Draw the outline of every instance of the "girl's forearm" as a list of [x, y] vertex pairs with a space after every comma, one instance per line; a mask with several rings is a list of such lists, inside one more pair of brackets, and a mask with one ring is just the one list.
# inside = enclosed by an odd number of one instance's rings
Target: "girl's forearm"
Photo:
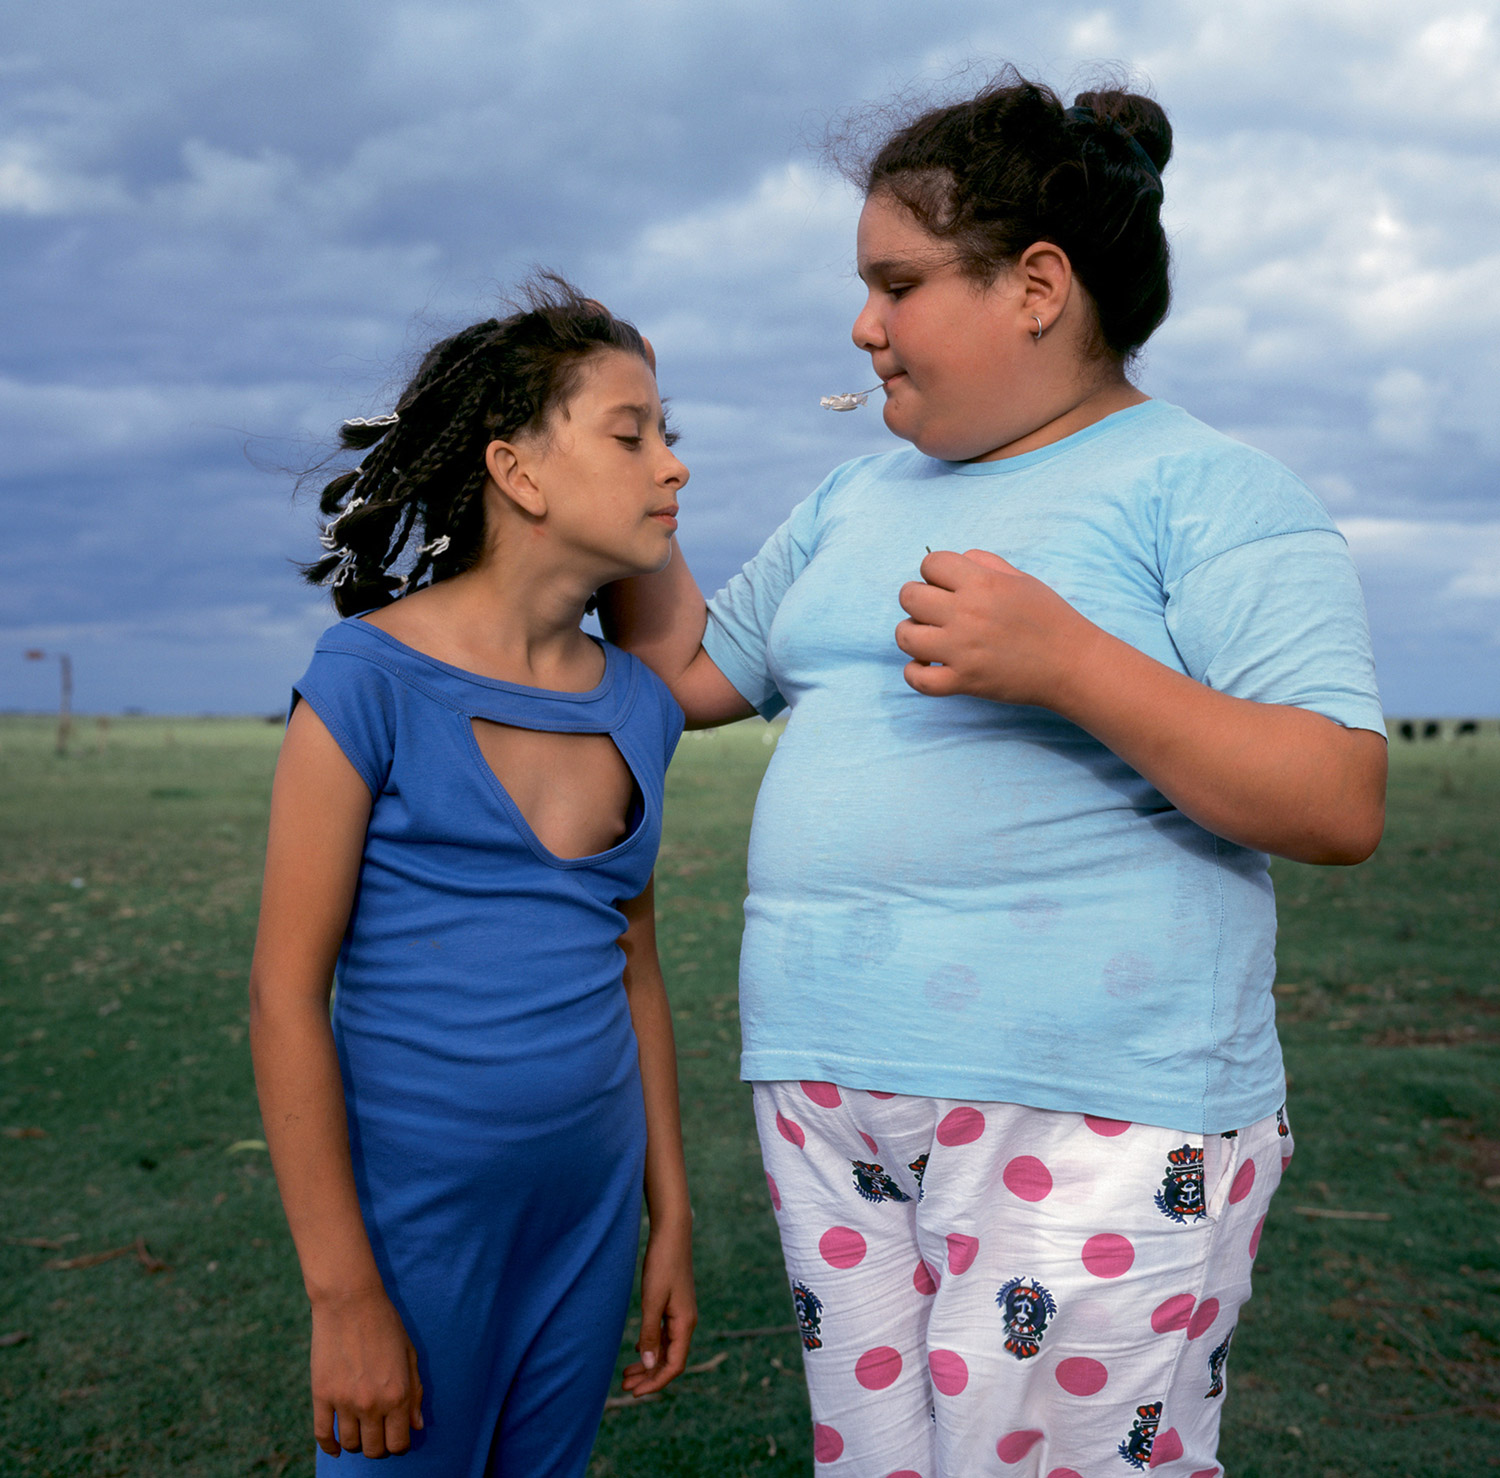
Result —
[[630, 990], [629, 1004], [638, 1042], [647, 1131], [645, 1193], [653, 1230], [675, 1225], [686, 1229], [692, 1223], [683, 1147], [674, 1037], [669, 1004], [658, 966], [655, 970], [641, 969]]
[[250, 1034], [255, 1075], [269, 1151], [311, 1302], [334, 1302], [384, 1292], [362, 1219], [352, 1168], [341, 1079], [326, 1006], [313, 1001], [268, 1002], [266, 991], [252, 978]]
[[641, 895], [623, 905], [629, 925], [620, 942], [625, 955], [624, 988], [637, 1042], [647, 1129], [645, 1191], [653, 1232], [669, 1226], [690, 1227], [691, 1215], [683, 1148], [675, 1044], [670, 1005], [663, 980], [655, 938], [654, 883], [650, 883]]
[[1095, 626], [1077, 640], [1050, 707], [1086, 730], [1145, 777], [1180, 810], [1209, 831], [1239, 844], [1304, 862], [1342, 864], [1360, 863], [1374, 851], [1383, 829], [1387, 753], [1384, 739], [1371, 731], [1350, 729], [1308, 710], [1229, 697], [1171, 669]]
[[899, 597], [909, 617], [896, 626], [896, 644], [910, 657], [905, 678], [918, 692], [937, 697], [968, 694], [998, 702], [1046, 707], [1079, 725], [1151, 782], [1175, 806], [1206, 829], [1235, 843], [1305, 862], [1355, 864], [1371, 854], [1383, 830], [1386, 751], [1381, 735], [1340, 725], [1308, 710], [1230, 697], [1160, 663], [1094, 624], [1047, 585], [986, 550], [930, 553], [921, 565], [922, 580], [904, 584]]
[[599, 617], [606, 637], [640, 658], [672, 688], [699, 653], [706, 624], [706, 604], [677, 543], [674, 539], [669, 564], [659, 572], [613, 583], [599, 592]]

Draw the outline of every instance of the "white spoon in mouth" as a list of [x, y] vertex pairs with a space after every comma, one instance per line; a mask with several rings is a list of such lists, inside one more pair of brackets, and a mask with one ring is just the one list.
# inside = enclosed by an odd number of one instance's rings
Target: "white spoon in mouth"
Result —
[[863, 392], [847, 392], [821, 397], [820, 402], [821, 408], [837, 411], [851, 411], [865, 405], [870, 394], [882, 388], [883, 382]]

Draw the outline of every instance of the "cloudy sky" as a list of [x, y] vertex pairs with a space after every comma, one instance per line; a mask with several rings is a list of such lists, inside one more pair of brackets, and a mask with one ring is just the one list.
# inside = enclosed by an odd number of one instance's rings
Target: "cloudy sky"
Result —
[[22, 660], [28, 646], [73, 654], [81, 710], [268, 711], [280, 705], [331, 610], [290, 568], [314, 548], [314, 514], [288, 473], [324, 452], [340, 417], [384, 411], [413, 355], [432, 337], [490, 312], [499, 294], [533, 263], [559, 268], [653, 336], [691, 469], [681, 541], [705, 585], [717, 585], [838, 460], [894, 444], [874, 412], [822, 413], [817, 397], [870, 380], [847, 329], [861, 298], [851, 264], [857, 201], [820, 163], [814, 143], [841, 109], [1008, 59], [1065, 90], [1111, 62], [1135, 69], [1170, 111], [1179, 142], [1165, 182], [1177, 262], [1175, 308], [1140, 369], [1142, 386], [1284, 460], [1318, 491], [1349, 537], [1365, 582], [1389, 713], [1498, 714], [1500, 703], [1500, 0], [1147, 0], [1109, 5], [907, 0], [546, 0], [156, 0], [9, 5], [0, 19], [0, 503], [0, 708], [44, 707], [55, 694], [56, 666]]

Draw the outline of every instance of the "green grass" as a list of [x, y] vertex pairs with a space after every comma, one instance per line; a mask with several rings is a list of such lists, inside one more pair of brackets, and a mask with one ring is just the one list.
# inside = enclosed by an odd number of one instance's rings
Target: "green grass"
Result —
[[[0, 1126], [29, 1133], [0, 1137], [0, 1333], [26, 1337], [0, 1349], [0, 1473], [21, 1475], [310, 1474], [305, 1395], [305, 1307], [264, 1153], [230, 1147], [260, 1136], [245, 1045], [245, 990], [275, 726], [249, 722], [117, 720], [101, 753], [86, 725], [71, 759], [56, 760], [44, 721], [0, 719]], [[1277, 866], [1283, 921], [1279, 988], [1298, 1152], [1270, 1219], [1231, 1366], [1223, 1457], [1232, 1478], [1482, 1474], [1500, 1466], [1500, 1178], [1496, 856], [1500, 854], [1500, 744], [1396, 746], [1388, 838], [1374, 862], [1353, 872]], [[796, 1336], [786, 1332], [726, 1339], [726, 1332], [786, 1327], [792, 1320], [744, 1086], [736, 1080], [735, 974], [745, 830], [768, 748], [757, 726], [686, 740], [669, 781], [672, 809], [658, 873], [664, 956], [678, 1016], [703, 1315], [695, 1362], [726, 1358], [648, 1403], [607, 1413], [592, 1470], [601, 1475], [807, 1474], [812, 1465]], [[135, 1243], [168, 1266], [153, 1273], [134, 1253], [80, 1268], [47, 1265]], [[1388, 1214], [1388, 1222], [1308, 1217], [1301, 1207]]]

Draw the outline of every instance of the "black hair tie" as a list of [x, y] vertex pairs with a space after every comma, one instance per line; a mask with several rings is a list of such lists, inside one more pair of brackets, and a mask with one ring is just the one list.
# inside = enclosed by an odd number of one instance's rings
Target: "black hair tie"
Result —
[[1149, 154], [1137, 139], [1117, 121], [1103, 119], [1087, 105], [1077, 105], [1066, 109], [1066, 116], [1069, 120], [1107, 127], [1126, 142], [1142, 166], [1160, 190], [1162, 180], [1161, 171]]

